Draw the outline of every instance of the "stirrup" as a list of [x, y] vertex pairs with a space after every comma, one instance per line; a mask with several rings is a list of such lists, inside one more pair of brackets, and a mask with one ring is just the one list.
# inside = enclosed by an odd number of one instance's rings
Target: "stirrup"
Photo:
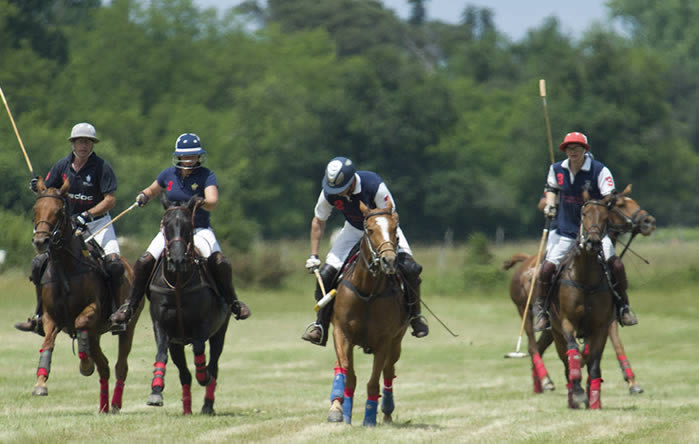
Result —
[[[123, 303], [110, 317], [111, 325], [109, 329], [113, 334], [117, 334], [126, 331], [127, 328], [133, 314], [133, 311], [128, 303]], [[115, 317], [119, 314], [124, 314], [124, 320], [116, 320]]]
[[21, 331], [27, 332], [31, 332], [37, 334], [41, 336], [45, 336], [42, 320], [40, 316], [35, 314], [31, 317], [27, 318], [27, 321], [21, 322], [14, 325], [15, 328]]
[[236, 299], [230, 304], [230, 308], [231, 312], [235, 315], [235, 320], [244, 320], [250, 317], [251, 313], [250, 309], [245, 303], [241, 301]]
[[[625, 305], [619, 309], [618, 317], [618, 321], [620, 325], [625, 326], [632, 326], [638, 324], [638, 320], [634, 312], [631, 310], [629, 305]], [[624, 317], [628, 314], [628, 319], [624, 322]]]
[[[323, 338], [326, 334], [322, 325], [315, 322], [311, 322], [306, 328], [301, 338], [312, 343], [316, 345], [323, 346]], [[309, 335], [316, 328], [319, 330], [321, 334], [319, 339], [316, 340]]]
[[413, 331], [411, 333], [414, 337], [421, 338], [427, 336], [429, 333], [429, 328], [427, 324], [424, 316], [420, 315], [417, 315], [410, 319], [410, 323]]

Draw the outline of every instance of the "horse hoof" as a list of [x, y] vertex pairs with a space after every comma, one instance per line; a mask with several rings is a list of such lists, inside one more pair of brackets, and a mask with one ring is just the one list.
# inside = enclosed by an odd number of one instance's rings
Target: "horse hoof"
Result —
[[121, 407], [117, 406], [116, 406], [112, 404], [111, 409], [111, 413], [115, 415], [120, 413]]
[[205, 405], [204, 405], [201, 410], [201, 413], [205, 415], [214, 416], [215, 416], [215, 412], [213, 408], [213, 407]]
[[332, 410], [331, 410], [328, 415], [327, 420], [328, 422], [333, 423], [339, 423], [344, 421], [342, 411]]
[[392, 424], [392, 416], [387, 414], [385, 414], [383, 419], [383, 423], [386, 424]]
[[150, 394], [146, 403], [149, 406], [159, 406], [157, 407], [163, 406], [163, 398], [161, 394]]
[[629, 391], [630, 395], [634, 395], [643, 393], [644, 391], [640, 384], [634, 384], [629, 387]]
[[555, 390], [555, 386], [553, 382], [549, 377], [545, 377], [541, 382], [542, 390], [547, 391], [553, 391]]
[[84, 376], [89, 376], [93, 374], [95, 369], [94, 361], [90, 358], [86, 358], [88, 359], [81, 360], [80, 363], [79, 370], [80, 368], [80, 373]]
[[38, 386], [33, 388], [32, 395], [35, 396], [47, 396], [48, 394], [48, 389], [45, 387], [40, 387]]

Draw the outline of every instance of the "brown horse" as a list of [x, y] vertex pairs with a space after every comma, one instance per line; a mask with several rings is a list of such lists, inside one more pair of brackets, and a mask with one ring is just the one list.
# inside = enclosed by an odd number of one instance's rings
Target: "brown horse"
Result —
[[[100, 336], [109, 330], [108, 316], [111, 311], [108, 289], [102, 269], [91, 246], [86, 245], [81, 236], [74, 234], [70, 217], [70, 200], [66, 197], [70, 182], [65, 181], [60, 190], [46, 187], [41, 178], [37, 185], [37, 195], [34, 207], [34, 233], [32, 241], [37, 253], [48, 253], [47, 267], [39, 282], [35, 282], [43, 303], [43, 324], [45, 338], [41, 349], [36, 384], [32, 394], [43, 396], [48, 394], [46, 383], [49, 376], [52, 353], [57, 334], [62, 330], [78, 340], [81, 375], [88, 376], [92, 374], [96, 365], [100, 378], [100, 401], [99, 412], [109, 412], [109, 383], [110, 371], [108, 362], [100, 346]], [[119, 336], [119, 352], [115, 368], [116, 382], [112, 398], [112, 413], [120, 412], [124, 385], [128, 371], [127, 357], [131, 349], [136, 321], [143, 305], [141, 304], [130, 327]], [[117, 295], [118, 303], [125, 302], [133, 279], [132, 267], [122, 258], [125, 271], [124, 278], [127, 284], [121, 286], [121, 294]]]
[[[628, 196], [631, 192], [631, 185], [628, 185], [623, 193], [619, 194], [613, 207], [609, 214], [608, 225], [608, 233], [614, 242], [619, 235], [630, 232], [633, 239], [639, 233], [648, 237], [655, 229], [655, 218], [645, 210], [634, 200]], [[528, 351], [532, 361], [532, 379], [535, 393], [541, 393], [546, 390], [555, 390], [555, 385], [548, 374], [542, 358], [545, 351], [553, 341], [551, 330], [544, 330], [537, 341], [532, 328], [531, 316], [525, 321], [525, 329], [528, 339]], [[520, 266], [515, 270], [510, 282], [510, 295], [521, 317], [524, 311], [529, 288], [534, 271], [535, 257], [522, 253], [517, 253], [503, 264], [503, 268], [506, 270], [521, 262]], [[644, 392], [637, 380], [628, 360], [618, 332], [619, 326], [616, 318], [609, 327], [609, 338], [613, 346], [624, 378], [627, 383], [630, 394], [638, 394]]]
[[400, 283], [405, 281], [397, 271], [397, 235], [398, 217], [389, 201], [387, 208], [371, 210], [361, 202], [360, 208], [364, 216], [364, 234], [360, 242], [358, 258], [346, 272], [337, 289], [332, 318], [333, 336], [337, 358], [328, 421], [351, 423], [353, 400], [357, 379], [354, 371], [353, 346], [361, 346], [365, 352], [374, 354], [372, 373], [367, 386], [367, 398], [363, 426], [376, 426], [376, 421], [379, 393], [379, 378], [383, 372], [384, 382], [382, 408], [385, 423], [390, 423], [394, 406], [392, 384], [395, 374], [395, 365], [401, 355], [401, 342], [408, 325], [408, 316]]

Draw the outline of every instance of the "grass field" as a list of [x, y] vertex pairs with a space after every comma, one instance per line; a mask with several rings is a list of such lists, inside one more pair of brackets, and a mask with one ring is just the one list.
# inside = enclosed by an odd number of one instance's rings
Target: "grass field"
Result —
[[[140, 319], [124, 395], [124, 407], [120, 415], [98, 415], [99, 384], [97, 374], [85, 378], [78, 373], [78, 360], [68, 335], [59, 336], [53, 358], [48, 397], [32, 397], [41, 338], [15, 330], [11, 324], [25, 318], [34, 307], [33, 289], [21, 272], [8, 272], [0, 276], [0, 442], [401, 442], [629, 442], [699, 442], [699, 362], [696, 355], [699, 342], [699, 241], [643, 240], [635, 242], [634, 249], [652, 262], [650, 266], [627, 254], [631, 301], [641, 324], [621, 331], [629, 360], [645, 393], [630, 397], [610, 346], [602, 362], [602, 411], [569, 411], [562, 365], [551, 349], [544, 358], [558, 390], [540, 395], [532, 394], [529, 359], [505, 360], [502, 354], [515, 349], [520, 323], [506, 290], [509, 272], [495, 288], [472, 288], [463, 279], [464, 248], [415, 247], [417, 259], [425, 265], [423, 292], [426, 303], [459, 337], [453, 338], [428, 314], [432, 333], [424, 340], [406, 336], [394, 386], [396, 401], [394, 425], [365, 429], [361, 425], [371, 358], [356, 350], [358, 381], [352, 426], [326, 423], [334, 357], [333, 347], [319, 348], [299, 340], [304, 326], [314, 318], [311, 292], [314, 280], [302, 270], [306, 243], [284, 246], [284, 260], [298, 269], [282, 290], [239, 289], [241, 298], [251, 306], [254, 315], [247, 321], [231, 323], [221, 364], [214, 417], [199, 415], [205, 390], [193, 385], [193, 416], [181, 417], [180, 385], [174, 364], [168, 364], [164, 408], [146, 407], [155, 348], [148, 316]], [[494, 267], [515, 251], [535, 252], [534, 242], [494, 249]], [[112, 365], [116, 357], [116, 339], [104, 335], [103, 347]], [[190, 347], [186, 354], [193, 370]]]

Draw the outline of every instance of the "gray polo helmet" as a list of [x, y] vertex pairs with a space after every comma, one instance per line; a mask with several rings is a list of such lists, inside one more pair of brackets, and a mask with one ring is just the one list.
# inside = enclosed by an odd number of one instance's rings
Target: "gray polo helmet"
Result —
[[345, 157], [334, 157], [328, 164], [326, 168], [322, 183], [323, 190], [330, 195], [336, 195], [345, 191], [352, 183], [352, 181], [356, 172], [356, 168], [351, 160]]
[[96, 134], [96, 130], [94, 126], [89, 123], [83, 122], [77, 124], [73, 126], [70, 137], [67, 139], [72, 142], [74, 139], [81, 138], [86, 138], [91, 139], [94, 143], [98, 143], [99, 139]]

